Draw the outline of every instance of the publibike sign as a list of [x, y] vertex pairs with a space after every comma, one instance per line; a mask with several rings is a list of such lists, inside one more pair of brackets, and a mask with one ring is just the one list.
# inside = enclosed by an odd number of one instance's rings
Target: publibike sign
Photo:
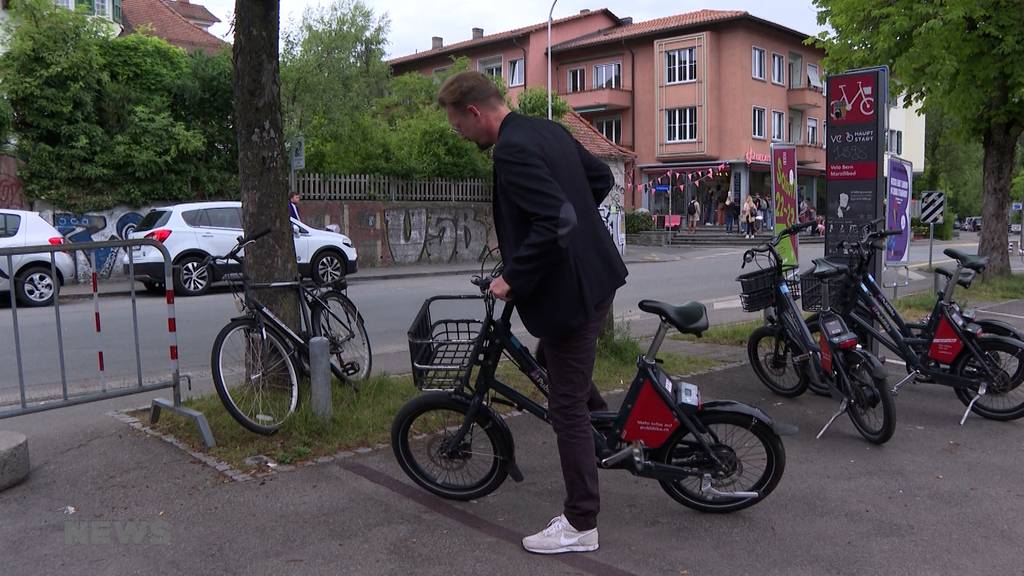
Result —
[[827, 122], [826, 167], [828, 207], [825, 217], [826, 237], [825, 254], [830, 255], [840, 253], [839, 242], [860, 240], [862, 227], [883, 215], [882, 202], [885, 181], [881, 164], [883, 158], [887, 116], [888, 68], [875, 68], [850, 72], [829, 77], [827, 83]]

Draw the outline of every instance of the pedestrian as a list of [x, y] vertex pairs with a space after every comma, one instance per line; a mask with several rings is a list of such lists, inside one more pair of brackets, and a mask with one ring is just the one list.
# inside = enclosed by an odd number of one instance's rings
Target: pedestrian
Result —
[[733, 213], [733, 204], [731, 196], [727, 196], [725, 200], [724, 207], [725, 218], [726, 234], [732, 234], [735, 220]]
[[700, 222], [701, 214], [701, 206], [695, 195], [688, 204], [687, 209], [688, 231], [695, 232], [695, 226]]
[[300, 194], [297, 192], [292, 192], [290, 196], [289, 203], [290, 217], [297, 221], [301, 221], [299, 215], [298, 209], [298, 205], [300, 200]]
[[627, 270], [596, 209], [615, 183], [610, 169], [581, 146], [561, 125], [545, 119], [529, 117], [510, 111], [491, 78], [474, 70], [453, 75], [441, 87], [437, 100], [444, 109], [454, 131], [484, 150], [493, 147], [494, 191], [492, 201], [496, 235], [504, 263], [502, 274], [493, 280], [489, 290], [497, 299], [514, 303], [527, 330], [539, 339], [550, 378], [549, 415], [556, 437], [566, 495], [562, 513], [551, 520], [545, 529], [523, 539], [524, 549], [537, 553], [585, 552], [598, 549], [597, 517], [600, 505], [594, 440], [588, 407], [594, 392], [591, 379], [596, 355], [597, 337], [618, 288], [625, 284]]
[[756, 231], [757, 211], [757, 204], [753, 196], [748, 195], [744, 201], [744, 205], [741, 211], [741, 217], [746, 226], [746, 231], [745, 238], [753, 238]]

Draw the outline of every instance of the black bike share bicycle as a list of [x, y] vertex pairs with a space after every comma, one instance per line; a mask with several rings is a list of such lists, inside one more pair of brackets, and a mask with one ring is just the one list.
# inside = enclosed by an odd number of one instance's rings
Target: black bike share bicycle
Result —
[[[962, 425], [971, 411], [986, 418], [997, 420], [1013, 420], [1024, 416], [1024, 346], [1016, 329], [1000, 321], [976, 319], [974, 313], [963, 311], [953, 298], [956, 285], [969, 289], [977, 274], [985, 269], [989, 259], [947, 248], [943, 253], [958, 262], [955, 271], [939, 268], [934, 272], [946, 278], [945, 286], [938, 294], [931, 314], [922, 323], [907, 323], [885, 296], [870, 271], [875, 253], [885, 248], [884, 239], [899, 231], [872, 231], [868, 226], [861, 241], [841, 244], [849, 257], [833, 260], [837, 267], [847, 270], [836, 289], [843, 291], [841, 306], [837, 309], [858, 334], [872, 338], [896, 355], [905, 363], [908, 375], [892, 387], [895, 395], [910, 380], [935, 383], [953, 387], [957, 398], [968, 407], [960, 421]], [[816, 328], [817, 316], [807, 319], [812, 330]], [[882, 326], [880, 331], [875, 325], [876, 320]]]
[[[784, 240], [816, 224], [808, 222], [787, 227], [769, 242], [745, 251], [742, 268], [753, 262], [759, 266], [758, 270], [740, 275], [737, 279], [741, 284], [741, 305], [745, 311], [764, 311], [765, 324], [754, 331], [748, 339], [748, 357], [755, 374], [771, 391], [786, 397], [800, 396], [812, 385], [841, 402], [839, 408], [817, 435], [819, 439], [840, 415], [847, 413], [858, 432], [871, 443], [881, 444], [889, 440], [895, 429], [895, 409], [881, 361], [859, 346], [857, 335], [849, 330], [841, 317], [830, 310], [827, 292], [819, 287], [844, 272], [821, 259], [815, 261], [815, 267], [799, 277], [796, 266], [785, 267], [775, 247]], [[802, 285], [819, 285], [811, 298], [804, 294], [804, 310], [820, 312], [821, 324], [826, 327], [825, 334], [816, 341], [795, 302], [800, 296]]]
[[[346, 287], [344, 279], [328, 286], [320, 286], [304, 281], [249, 283], [242, 274], [242, 296], [234, 292], [241, 315], [232, 319], [216, 336], [212, 349], [212, 375], [219, 398], [233, 418], [250, 431], [266, 435], [273, 434], [296, 409], [300, 401], [299, 380], [309, 367], [309, 342], [312, 337], [321, 336], [329, 340], [331, 372], [339, 381], [353, 385], [370, 374], [372, 359], [370, 344], [361, 315], [343, 291]], [[302, 329], [296, 333], [255, 297], [254, 290], [266, 288], [294, 288], [299, 296]], [[218, 260], [231, 260], [244, 266], [244, 260], [239, 255], [243, 249], [268, 233], [269, 228], [247, 238], [239, 237], [236, 246], [224, 256], [206, 258], [205, 265]]]
[[[495, 317], [495, 299], [486, 291], [497, 271], [473, 279], [484, 296], [438, 296], [426, 300], [408, 333], [414, 382], [424, 393], [407, 402], [395, 417], [392, 427], [392, 446], [399, 465], [414, 482], [438, 496], [458, 500], [477, 499], [497, 489], [510, 474], [516, 482], [524, 479], [516, 463], [513, 436], [498, 410], [499, 406], [514, 407], [549, 422], [546, 407], [497, 379], [495, 373], [504, 354], [546, 399], [550, 384], [546, 372], [510, 330], [514, 304], [506, 304], [499, 317]], [[656, 479], [668, 494], [683, 505], [705, 512], [730, 512], [753, 505], [767, 496], [777, 485], [785, 468], [785, 453], [779, 433], [796, 431], [775, 423], [758, 408], [730, 401], [702, 401], [697, 386], [667, 376], [657, 365], [656, 355], [670, 326], [684, 333], [700, 335], [709, 327], [704, 305], [693, 301], [678, 307], [655, 301], [641, 301], [639, 309], [658, 315], [662, 321], [648, 351], [637, 359], [637, 373], [618, 411], [592, 412], [591, 419], [599, 468], [627, 470], [635, 475]], [[483, 320], [432, 319], [431, 308], [436, 304], [457, 302], [470, 303], [483, 301]]]

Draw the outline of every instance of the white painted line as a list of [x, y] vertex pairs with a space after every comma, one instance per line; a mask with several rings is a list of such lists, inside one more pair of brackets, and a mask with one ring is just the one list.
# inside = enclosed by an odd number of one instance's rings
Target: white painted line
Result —
[[902, 362], [902, 361], [889, 358], [886, 358], [885, 361], [887, 363], [900, 365], [902, 366], [906, 366], [906, 363]]
[[726, 256], [731, 256], [741, 254], [744, 252], [742, 251], [732, 251], [728, 252], [718, 253], [713, 254], [705, 255], [692, 258], [692, 260], [700, 260], [712, 258], [718, 258]]
[[713, 305], [713, 309], [717, 310], [724, 309], [733, 309], [741, 307], [741, 302], [739, 298], [734, 298], [728, 301], [720, 302], [715, 302]]
[[1024, 320], [1024, 316], [1005, 313], [991, 311], [985, 310], [978, 310], [978, 312], [988, 315], [994, 315], [1016, 319]]
[[916, 281], [923, 280], [927, 278], [925, 275], [910, 270], [908, 273], [908, 278], [912, 281]]

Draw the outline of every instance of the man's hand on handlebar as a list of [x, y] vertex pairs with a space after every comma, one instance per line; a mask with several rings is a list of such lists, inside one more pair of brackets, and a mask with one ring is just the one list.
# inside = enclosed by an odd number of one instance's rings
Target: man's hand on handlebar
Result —
[[502, 276], [499, 276], [491, 281], [488, 291], [493, 295], [500, 300], [507, 302], [511, 301], [511, 288], [503, 278]]

